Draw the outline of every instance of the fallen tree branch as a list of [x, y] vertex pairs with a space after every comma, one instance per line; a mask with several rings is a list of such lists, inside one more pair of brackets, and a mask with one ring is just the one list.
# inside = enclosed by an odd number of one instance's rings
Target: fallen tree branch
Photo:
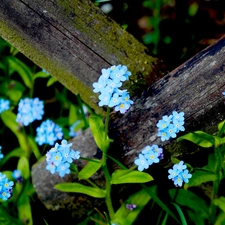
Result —
[[[165, 158], [159, 165], [166, 167], [170, 162], [170, 156], [181, 158], [189, 157], [190, 154], [194, 154], [197, 149], [190, 149], [185, 145], [180, 146], [173, 140], [165, 142], [161, 142], [157, 134], [156, 124], [163, 115], [171, 114], [173, 110], [185, 112], [185, 126], [186, 130], [193, 131], [200, 129], [213, 134], [217, 129], [217, 124], [225, 119], [225, 110], [224, 99], [221, 92], [225, 90], [225, 37], [222, 37], [218, 42], [204, 50], [170, 73], [151, 86], [139, 96], [135, 97], [133, 106], [124, 116], [112, 113], [109, 134], [110, 138], [114, 139], [110, 152], [112, 155], [128, 166], [132, 165], [135, 157], [146, 145], [157, 144], [164, 147]], [[64, 193], [54, 190], [54, 185], [58, 183], [77, 178], [68, 176], [62, 179], [57, 175], [51, 175], [45, 168], [45, 161], [42, 161], [33, 167], [32, 171], [33, 183], [38, 195], [48, 209], [52, 209], [68, 207], [71, 213], [80, 212], [81, 202], [90, 206], [85, 209], [82, 208], [82, 212], [94, 207], [98, 203], [94, 202], [92, 198], [86, 203], [87, 196]], [[89, 129], [83, 135], [73, 139], [73, 148], [80, 150], [83, 157], [92, 157], [96, 154], [97, 148], [91, 135]], [[100, 172], [97, 176], [92, 178], [101, 185], [105, 185]], [[78, 166], [83, 166], [79, 163]]]

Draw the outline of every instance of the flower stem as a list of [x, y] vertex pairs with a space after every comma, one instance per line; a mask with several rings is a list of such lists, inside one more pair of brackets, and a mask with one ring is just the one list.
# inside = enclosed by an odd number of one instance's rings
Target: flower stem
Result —
[[220, 176], [222, 165], [222, 160], [221, 148], [217, 147], [215, 147], [215, 173], [217, 174], [217, 178], [213, 183], [213, 187], [211, 203], [210, 208], [210, 215], [209, 217], [212, 223], [214, 223], [215, 219], [216, 211], [216, 207], [213, 203], [213, 201], [217, 196], [220, 182], [221, 178]]
[[106, 116], [105, 127], [105, 134], [107, 137], [108, 133], [108, 129], [109, 121], [110, 107], [108, 105], [107, 110]]
[[[106, 193], [105, 202], [108, 209], [108, 212], [111, 220], [113, 219], [114, 215], [114, 211], [111, 198], [111, 185], [110, 180], [111, 182], [111, 177], [108, 170], [107, 163], [107, 151], [106, 151], [104, 152], [103, 153], [102, 162], [102, 166], [106, 181]], [[108, 132], [108, 127], [109, 121], [110, 109], [111, 108], [107, 107], [107, 111], [105, 123], [105, 134], [107, 138]]]
[[102, 166], [104, 173], [106, 181], [106, 191], [105, 202], [108, 209], [109, 214], [111, 221], [114, 217], [114, 211], [111, 198], [111, 185], [110, 181], [111, 179], [107, 166], [106, 162], [107, 158], [107, 156], [105, 152], [103, 152], [103, 159], [102, 157], [103, 162]]

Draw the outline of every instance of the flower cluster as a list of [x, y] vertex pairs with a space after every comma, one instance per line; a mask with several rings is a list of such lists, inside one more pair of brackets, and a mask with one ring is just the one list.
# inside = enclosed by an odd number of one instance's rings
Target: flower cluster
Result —
[[43, 116], [44, 112], [44, 105], [43, 101], [39, 100], [39, 98], [29, 99], [31, 98], [23, 98], [25, 99], [21, 99], [18, 105], [18, 113], [16, 119], [16, 121], [25, 126], [29, 125], [31, 123], [36, 120], [41, 120]]
[[54, 144], [56, 140], [61, 140], [63, 136], [62, 128], [53, 122], [54, 121], [49, 120], [45, 120], [47, 121], [43, 121], [40, 126], [36, 129], [37, 133], [37, 135], [35, 139], [39, 146], [40, 145], [47, 144], [51, 145], [55, 145]]
[[66, 140], [62, 140], [61, 143], [61, 145], [57, 143], [56, 142], [55, 147], [51, 148], [50, 151], [47, 152], [46, 157], [47, 164], [46, 169], [50, 171], [50, 173], [54, 174], [57, 171], [62, 178], [65, 174], [69, 174], [70, 172], [70, 163], [72, 163], [72, 161], [80, 158], [80, 152], [72, 149], [70, 149], [72, 143], [68, 144]]
[[80, 120], [77, 121], [70, 126], [70, 130], [69, 135], [70, 137], [74, 137], [78, 136], [82, 133], [81, 129], [77, 130], [76, 131], [76, 127], [80, 124]]
[[173, 180], [175, 186], [179, 186], [181, 187], [183, 183], [183, 180], [186, 184], [187, 183], [189, 182], [189, 178], [193, 177], [192, 176], [186, 168], [188, 167], [183, 163], [185, 162], [181, 161], [177, 164], [173, 165], [173, 169], [170, 169], [168, 170], [169, 174], [168, 178]]
[[0, 100], [0, 113], [2, 113], [4, 111], [9, 109], [10, 107], [10, 101], [9, 100], [1, 99]]
[[12, 187], [14, 184], [14, 182], [12, 181], [8, 181], [8, 179], [4, 173], [3, 175], [0, 171], [0, 198], [5, 201], [9, 199], [11, 197], [12, 193]]
[[99, 106], [104, 106], [115, 107], [115, 111], [120, 111], [120, 113], [124, 113], [129, 109], [131, 104], [133, 104], [133, 100], [130, 100], [130, 96], [127, 90], [122, 90], [118, 89], [122, 86], [122, 81], [128, 80], [128, 78], [131, 74], [128, 70], [126, 66], [119, 65], [117, 66], [111, 66], [110, 68], [106, 69], [102, 69], [102, 74], [99, 78], [98, 82], [93, 83], [94, 90], [92, 91], [96, 93], [100, 92], [99, 98], [100, 102], [99, 101]]
[[148, 169], [150, 165], [152, 165], [154, 163], [158, 163], [163, 157], [163, 149], [158, 147], [157, 145], [153, 145], [151, 146], [146, 146], [141, 152], [138, 156], [138, 157], [134, 162], [137, 166], [138, 164], [138, 169], [139, 171], [143, 171], [144, 169]]
[[158, 136], [162, 137], [161, 138], [161, 141], [169, 140], [170, 137], [174, 138], [178, 135], [176, 135], [179, 131], [183, 131], [185, 130], [183, 125], [184, 123], [184, 112], [181, 112], [179, 113], [173, 110], [172, 115], [168, 116], [163, 116], [162, 120], [158, 120], [160, 121], [157, 123], [158, 130], [159, 128]]
[[12, 177], [17, 180], [18, 183], [22, 183], [23, 179], [21, 173], [21, 171], [19, 170], [14, 170], [12, 174]]

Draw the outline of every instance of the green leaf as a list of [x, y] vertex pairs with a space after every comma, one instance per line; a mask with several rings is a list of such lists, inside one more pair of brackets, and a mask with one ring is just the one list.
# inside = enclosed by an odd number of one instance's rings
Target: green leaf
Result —
[[106, 191], [99, 188], [90, 187], [85, 185], [83, 185], [79, 183], [63, 183], [55, 185], [55, 188], [60, 191], [67, 192], [71, 192], [87, 194], [88, 195], [97, 198], [104, 198], [106, 194]]
[[23, 156], [21, 157], [20, 158], [18, 162], [17, 169], [21, 171], [21, 174], [24, 179], [28, 179], [30, 177], [30, 173], [29, 162], [27, 158]]
[[215, 142], [214, 136], [213, 136], [201, 131], [197, 131], [192, 133], [192, 132], [182, 136], [177, 139], [179, 141], [183, 140], [187, 140], [192, 142], [200, 146], [205, 148], [212, 147]]
[[78, 168], [77, 167], [77, 166], [72, 163], [70, 163], [70, 168], [71, 172], [78, 174], [79, 172]]
[[20, 52], [13, 46], [10, 46], [10, 54], [14, 56], [18, 53]]
[[102, 162], [100, 160], [96, 160], [94, 161], [89, 161], [87, 165], [79, 172], [78, 177], [80, 179], [86, 179], [90, 178], [93, 174], [99, 170], [102, 165]]
[[143, 183], [148, 182], [153, 180], [153, 177], [151, 176], [147, 173], [138, 171], [126, 170], [115, 170], [117, 171], [113, 172], [111, 180], [111, 184], [115, 184], [132, 183]]
[[[129, 225], [133, 224], [142, 210], [149, 201], [151, 198], [143, 188], [141, 191], [137, 192], [129, 197], [123, 205], [116, 211], [115, 216], [117, 222], [121, 225]], [[137, 207], [131, 211], [126, 208], [126, 204], [135, 204]]]
[[30, 199], [28, 195], [24, 193], [24, 194], [21, 195], [17, 204], [18, 211], [19, 217], [20, 220], [22, 221], [26, 221], [26, 224], [29, 225], [33, 225], [32, 213], [31, 210]]
[[44, 72], [40, 71], [38, 72], [33, 76], [33, 80], [37, 79], [38, 78], [46, 78], [50, 76], [51, 75]]
[[169, 192], [170, 198], [175, 200], [173, 201], [182, 206], [188, 207], [197, 213], [199, 217], [206, 219], [209, 217], [209, 207], [206, 202], [206, 201], [201, 198], [193, 193], [187, 190], [182, 189], [176, 190], [178, 189], [170, 189]]
[[30, 68], [17, 58], [13, 56], [8, 56], [7, 59], [9, 67], [9, 75], [14, 74], [12, 73], [16, 72], [20, 75], [23, 80], [25, 85], [29, 88], [32, 88], [33, 84], [32, 79], [32, 73], [30, 69]]
[[221, 196], [222, 197], [213, 200], [213, 204], [217, 206], [222, 210], [223, 210], [224, 213], [225, 211], [225, 197]]
[[27, 138], [25, 134], [23, 133], [19, 124], [19, 123], [16, 122], [16, 116], [13, 112], [9, 111], [5, 111], [1, 113], [1, 117], [4, 124], [16, 135], [20, 145], [20, 147], [28, 153], [30, 152], [29, 146], [27, 144]]
[[196, 170], [192, 175], [192, 176], [189, 181], [189, 183], [185, 184], [184, 188], [186, 189], [193, 186], [198, 186], [203, 183], [205, 182], [214, 181], [217, 179], [217, 174], [215, 172], [208, 170]]
[[75, 122], [79, 120], [79, 116], [77, 112], [78, 112], [78, 110], [76, 106], [72, 104], [70, 104], [69, 109], [69, 116], [68, 121], [69, 119], [69, 125], [71, 125]]
[[93, 116], [93, 115], [89, 117], [89, 123], [91, 131], [96, 143], [100, 150], [103, 150], [101, 151], [106, 152], [108, 149], [111, 141], [105, 133], [104, 126], [104, 124], [101, 118], [97, 116]]
[[25, 225], [20, 221], [19, 220], [19, 219], [12, 217], [1, 205], [0, 208], [0, 224], [3, 225]]
[[180, 207], [180, 206], [175, 203], [172, 203], [172, 206], [173, 204], [176, 209], [181, 219], [182, 225], [187, 225], [187, 223], [184, 215]]
[[3, 166], [10, 158], [15, 157], [27, 156], [27, 154], [22, 148], [18, 147], [19, 148], [16, 148], [11, 151], [2, 158], [0, 162], [0, 165]]
[[58, 81], [54, 78], [52, 77], [50, 77], [47, 83], [47, 87], [51, 86], [52, 85], [56, 82]]
[[31, 149], [35, 156], [37, 160], [41, 157], [41, 155], [38, 147], [37, 144], [32, 136], [28, 136], [28, 141]]
[[197, 12], [199, 7], [198, 3], [195, 2], [191, 4], [188, 9], [188, 14], [191, 16], [195, 16]]
[[[179, 223], [178, 219], [176, 217], [172, 211], [167, 207], [167, 205], [162, 202], [157, 195], [156, 190], [156, 186], [153, 186], [149, 188], [145, 186], [147, 185], [141, 184], [142, 187], [146, 192], [160, 207], [167, 213], [176, 221]], [[154, 189], [151, 188], [155, 187], [154, 188]]]

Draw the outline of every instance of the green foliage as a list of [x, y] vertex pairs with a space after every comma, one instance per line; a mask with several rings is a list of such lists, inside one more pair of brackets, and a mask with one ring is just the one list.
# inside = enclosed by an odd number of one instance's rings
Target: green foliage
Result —
[[[137, 192], [129, 197], [126, 201], [126, 202], [122, 204], [120, 208], [117, 210], [115, 214], [116, 220], [120, 225], [131, 225], [136, 220], [138, 216], [145, 206], [150, 200], [151, 198], [143, 188], [141, 191]], [[138, 205], [136, 206], [138, 207], [133, 210], [128, 210], [126, 207], [126, 203]]]
[[96, 172], [101, 168], [102, 164], [103, 163], [99, 160], [92, 160], [94, 161], [89, 161], [87, 165], [78, 173], [78, 177], [80, 180], [83, 179], [88, 179]]
[[185, 190], [186, 189], [193, 186], [198, 186], [203, 183], [207, 182], [214, 181], [218, 178], [216, 173], [210, 170], [205, 170], [201, 169], [203, 170], [197, 170], [192, 174], [192, 178], [190, 179], [189, 183], [184, 185]]
[[134, 183], [143, 183], [148, 182], [153, 180], [153, 177], [147, 173], [138, 171], [126, 170], [115, 170], [112, 174], [111, 180], [111, 184], [117, 184]]
[[106, 152], [108, 150], [109, 146], [112, 141], [105, 132], [105, 128], [104, 124], [102, 120], [99, 116], [90, 116], [89, 119], [89, 123], [91, 131], [96, 143], [100, 150], [103, 150], [101, 151]]
[[62, 183], [55, 185], [55, 189], [59, 190], [60, 191], [66, 192], [70, 192], [86, 194], [93, 197], [98, 198], [104, 198], [106, 194], [107, 193], [103, 190], [99, 188], [90, 187], [85, 185], [79, 184], [81, 183], [77, 183], [73, 182], [75, 183]]

